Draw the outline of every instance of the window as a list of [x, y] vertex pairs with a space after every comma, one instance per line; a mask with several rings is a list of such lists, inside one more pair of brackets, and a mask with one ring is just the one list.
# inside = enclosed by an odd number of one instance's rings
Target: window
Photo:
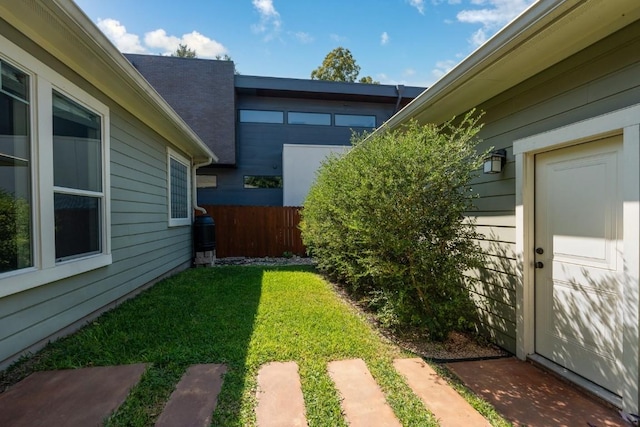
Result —
[[316, 125], [320, 125], [331, 126], [331, 114], [325, 113], [316, 113], [294, 112], [288, 112], [288, 124]]
[[239, 121], [246, 123], [261, 123], [284, 124], [284, 113], [281, 111], [257, 110], [239, 110]]
[[0, 60], [1, 79], [0, 84], [0, 243], [0, 273], [16, 270], [32, 266], [32, 229], [31, 224], [32, 210], [30, 130], [30, 79], [28, 75], [5, 62]]
[[190, 169], [190, 163], [187, 159], [170, 149], [168, 149], [168, 181], [169, 203], [169, 226], [191, 225]]
[[282, 176], [244, 176], [244, 188], [249, 189], [275, 189], [282, 188]]
[[211, 188], [217, 188], [217, 176], [215, 175], [197, 175], [196, 178], [197, 183], [196, 181], [197, 188], [204, 188], [202, 189]]
[[88, 254], [97, 253], [101, 250], [101, 232], [100, 207], [103, 202], [102, 183], [102, 164], [101, 117], [66, 97], [53, 91], [53, 150], [54, 184], [55, 236], [56, 259], [59, 261]]
[[0, 280], [0, 297], [18, 292], [108, 265], [113, 261], [110, 252], [109, 151], [109, 111], [108, 107], [8, 40], [0, 36], [0, 43], [3, 47], [0, 57]]
[[355, 127], [374, 128], [376, 127], [376, 116], [372, 115], [362, 115], [340, 114], [335, 114], [335, 126]]

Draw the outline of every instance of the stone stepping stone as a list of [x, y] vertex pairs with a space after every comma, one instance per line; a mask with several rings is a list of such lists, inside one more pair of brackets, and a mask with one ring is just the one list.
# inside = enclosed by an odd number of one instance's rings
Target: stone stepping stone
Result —
[[227, 370], [226, 365], [214, 364], [200, 364], [190, 366], [180, 380], [155, 425], [159, 427], [180, 426], [185, 427], [210, 426], [212, 415], [217, 405], [217, 399], [223, 384], [223, 376]]
[[409, 359], [394, 359], [394, 367], [405, 379], [412, 390], [422, 401], [425, 405], [436, 417], [441, 427], [476, 426], [490, 426], [491, 424], [478, 412], [426, 363], [421, 358], [413, 358]]
[[262, 366], [259, 371], [257, 379], [258, 386], [257, 395], [256, 419], [258, 427], [274, 427], [278, 426], [303, 427], [307, 425], [304, 402], [298, 370], [298, 365], [294, 362], [273, 362]]
[[112, 414], [123, 403], [132, 387], [137, 384], [146, 368], [146, 364], [134, 364], [132, 365], [114, 366], [38, 372], [32, 374], [0, 395], [0, 426], [20, 427], [25, 426], [33, 427], [42, 426], [95, 426], [103, 424], [103, 420]]
[[363, 359], [352, 359], [350, 360], [336, 361], [328, 363], [328, 371], [342, 398], [341, 405], [347, 421], [351, 427], [368, 427], [383, 426], [387, 427], [402, 426], [387, 403], [383, 393], [370, 373]]

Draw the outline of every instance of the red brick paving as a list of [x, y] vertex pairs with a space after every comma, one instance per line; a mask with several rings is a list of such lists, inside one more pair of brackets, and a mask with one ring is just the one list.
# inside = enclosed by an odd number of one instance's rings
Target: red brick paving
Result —
[[38, 372], [32, 374], [0, 395], [0, 427], [76, 426], [81, 427], [102, 425], [104, 419], [113, 413], [124, 401], [130, 389], [138, 382], [146, 367], [145, 363], [132, 365], [86, 368], [81, 369]]
[[206, 427], [210, 425], [213, 412], [217, 405], [217, 398], [222, 387], [223, 377], [227, 370], [226, 365], [212, 364], [191, 365], [185, 373], [176, 387], [157, 422], [155, 427], [171, 427], [175, 426], [186, 427]]
[[601, 427], [628, 427], [616, 411], [583, 394], [567, 383], [531, 364], [514, 358], [451, 363], [447, 365], [468, 387], [491, 403], [501, 414], [516, 426], [527, 426], [534, 427], [541, 426], [570, 427], [575, 426], [584, 427], [590, 425]]

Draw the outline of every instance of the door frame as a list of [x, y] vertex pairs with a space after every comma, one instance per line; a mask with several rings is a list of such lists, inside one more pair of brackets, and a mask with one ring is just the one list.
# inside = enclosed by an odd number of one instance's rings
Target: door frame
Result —
[[515, 199], [517, 280], [516, 289], [516, 356], [523, 360], [530, 356], [535, 356], [534, 230], [535, 210], [535, 154], [617, 135], [622, 135], [623, 179], [623, 258], [625, 277], [622, 296], [623, 344], [621, 365], [626, 369], [622, 374], [623, 383], [621, 401], [622, 409], [637, 415], [639, 406], [640, 336], [640, 207], [640, 103], [633, 106], [514, 141], [513, 148], [516, 164], [516, 192]]

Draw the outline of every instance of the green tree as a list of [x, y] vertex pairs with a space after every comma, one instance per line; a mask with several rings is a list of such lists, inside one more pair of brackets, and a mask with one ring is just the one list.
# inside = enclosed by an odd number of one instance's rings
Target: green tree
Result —
[[470, 301], [465, 272], [480, 265], [480, 250], [474, 242], [479, 237], [472, 224], [464, 220], [464, 214], [474, 209], [469, 183], [481, 166], [482, 153], [476, 151], [480, 126], [471, 113], [456, 124], [452, 121], [440, 126], [431, 124], [420, 125], [413, 121], [397, 130], [379, 132], [371, 136], [354, 136], [352, 150], [344, 156], [332, 156], [322, 164], [304, 205], [301, 226], [303, 241], [320, 268], [332, 279], [345, 284], [348, 290], [361, 297], [377, 312], [378, 319], [387, 326], [409, 326], [425, 328], [433, 339], [444, 339], [451, 330], [468, 328], [473, 324], [475, 311]]
[[349, 49], [341, 47], [337, 47], [327, 54], [320, 66], [311, 72], [311, 79], [346, 82], [355, 82], [360, 70], [360, 66], [358, 66]]
[[360, 78], [359, 83], [374, 84], [380, 84], [380, 82], [378, 81], [374, 81], [372, 77], [370, 76], [367, 76]]
[[171, 54], [171, 56], [183, 58], [197, 58], [197, 56], [196, 51], [191, 49], [185, 44], [179, 44], [179, 45], [175, 52]]

